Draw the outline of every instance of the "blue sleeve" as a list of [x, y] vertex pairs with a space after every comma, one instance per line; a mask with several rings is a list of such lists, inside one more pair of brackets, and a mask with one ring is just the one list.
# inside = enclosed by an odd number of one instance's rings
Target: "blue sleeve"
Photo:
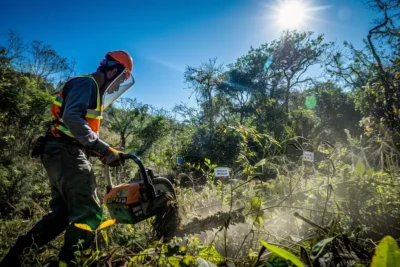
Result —
[[78, 78], [71, 81], [66, 93], [64, 92], [66, 96], [63, 102], [65, 104], [62, 118], [66, 126], [72, 134], [82, 145], [91, 147], [98, 139], [98, 135], [92, 131], [88, 123], [85, 118], [88, 109], [96, 105], [97, 90], [95, 82], [89, 78]]

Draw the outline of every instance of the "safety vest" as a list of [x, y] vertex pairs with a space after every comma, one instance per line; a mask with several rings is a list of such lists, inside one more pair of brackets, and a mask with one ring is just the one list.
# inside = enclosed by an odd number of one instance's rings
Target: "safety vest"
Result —
[[[68, 129], [63, 122], [62, 117], [62, 109], [63, 99], [62, 94], [63, 96], [63, 90], [61, 90], [52, 105], [51, 112], [53, 122], [50, 132], [56, 137], [62, 137], [61, 133], [73, 138], [75, 137], [72, 134]], [[77, 76], [72, 79], [79, 78], [91, 78], [95, 82], [97, 90], [96, 107], [95, 109], [88, 109], [85, 118], [93, 132], [99, 134], [100, 127], [102, 116], [102, 112], [104, 108], [101, 102], [101, 97], [99, 88], [97, 83], [94, 78], [90, 75], [85, 75], [81, 76]], [[70, 80], [66, 83], [68, 84]]]

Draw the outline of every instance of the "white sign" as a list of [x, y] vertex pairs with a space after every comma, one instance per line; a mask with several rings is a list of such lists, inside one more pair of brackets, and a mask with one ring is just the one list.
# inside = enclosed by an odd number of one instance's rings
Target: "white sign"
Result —
[[303, 154], [303, 161], [307, 161], [312, 162], [314, 161], [314, 152], [304, 151]]
[[218, 167], [214, 169], [215, 176], [218, 177], [229, 177], [229, 168], [227, 167]]

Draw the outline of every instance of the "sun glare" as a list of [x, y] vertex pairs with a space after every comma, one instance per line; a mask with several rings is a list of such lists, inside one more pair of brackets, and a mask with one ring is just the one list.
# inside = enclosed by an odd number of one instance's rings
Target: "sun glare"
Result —
[[307, 8], [304, 2], [300, 0], [286, 0], [288, 1], [283, 1], [277, 9], [277, 13], [276, 13], [278, 25], [282, 27], [287, 29], [297, 28], [302, 26], [305, 24], [307, 17]]

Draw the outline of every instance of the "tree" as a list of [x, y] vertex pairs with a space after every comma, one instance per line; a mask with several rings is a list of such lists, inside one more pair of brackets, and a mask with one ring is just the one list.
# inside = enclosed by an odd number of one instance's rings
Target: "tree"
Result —
[[274, 72], [279, 73], [282, 80], [278, 83], [284, 90], [285, 94], [284, 99], [284, 103], [287, 114], [289, 111], [289, 102], [290, 90], [299, 89], [302, 85], [312, 81], [312, 78], [307, 73], [307, 72], [311, 66], [321, 63], [323, 59], [323, 55], [331, 45], [331, 43], [324, 43], [323, 35], [318, 35], [314, 40], [312, 32], [285, 32], [275, 47], [273, 55], [272, 66]]
[[[229, 112], [235, 114], [239, 114], [239, 123], [243, 124], [246, 118], [250, 116], [254, 113], [254, 108], [251, 107], [250, 102], [250, 89], [246, 86], [251, 83], [249, 75], [242, 70], [231, 65], [229, 65], [230, 69], [222, 76], [223, 80], [218, 86], [218, 92], [220, 100], [219, 102], [226, 100], [227, 102], [225, 106], [228, 108]], [[220, 106], [223, 107], [223, 105]]]
[[365, 48], [362, 50], [357, 50], [350, 44], [345, 41], [345, 53], [336, 53], [329, 65], [329, 70], [334, 76], [343, 81], [352, 90], [356, 92], [356, 106], [362, 113], [365, 118], [372, 117], [375, 119], [375, 125], [379, 125], [380, 122], [384, 123], [392, 132], [398, 132], [400, 126], [399, 115], [400, 103], [399, 105], [400, 59], [399, 53], [400, 43], [400, 38], [398, 18], [400, 18], [400, 14], [399, 10], [400, 4], [398, 1], [386, 0], [375, 0], [369, 2], [371, 8], [380, 13], [382, 17], [374, 21], [375, 26], [370, 29], [365, 41]]
[[342, 141], [346, 140], [346, 136], [344, 130], [346, 129], [355, 134], [361, 134], [358, 124], [361, 119], [361, 113], [356, 109], [354, 101], [354, 95], [350, 92], [345, 92], [331, 81], [318, 83], [313, 87], [306, 91], [305, 94], [316, 99], [315, 115], [319, 122], [314, 127], [314, 135], [325, 131], [337, 137], [340, 137]]
[[209, 122], [209, 141], [211, 142], [212, 138], [214, 134], [214, 116], [215, 116], [213, 104], [213, 99], [217, 86], [221, 83], [220, 77], [222, 73], [223, 69], [222, 65], [217, 65], [216, 58], [208, 60], [208, 62], [204, 62], [198, 67], [194, 67], [188, 66], [186, 69], [184, 74], [185, 80], [191, 90], [196, 94], [198, 103], [203, 105], [205, 112]]
[[23, 54], [26, 49], [24, 45], [21, 37], [14, 31], [9, 31], [7, 34], [7, 40], [5, 44], [0, 46], [0, 77], [3, 77], [4, 73], [8, 70], [15, 68], [15, 65], [23, 59]]
[[185, 123], [189, 123], [190, 125], [199, 126], [203, 124], [204, 120], [204, 116], [202, 112], [196, 107], [191, 107], [187, 105], [189, 104], [183, 103], [179, 103], [181, 104], [176, 104], [173, 109], [173, 112], [180, 116], [179, 120], [180, 119], [183, 119], [184, 124]]
[[257, 48], [251, 48], [247, 54], [239, 58], [234, 64], [228, 65], [229, 69], [225, 74], [221, 90], [233, 98], [235, 105], [239, 104], [240, 117], [242, 118], [246, 116], [255, 118], [253, 123], [259, 132], [265, 132], [265, 130], [274, 133], [274, 136], [282, 136], [284, 126], [289, 122], [290, 104], [290, 100], [291, 92], [303, 89], [314, 83], [316, 79], [310, 69], [312, 67], [323, 63], [325, 56], [333, 44], [325, 42], [322, 35], [315, 36], [312, 32], [287, 31], [277, 40], [264, 44]]
[[120, 137], [120, 141], [118, 145], [123, 149], [125, 149], [127, 144], [127, 138], [142, 128], [144, 121], [147, 116], [148, 106], [143, 104], [139, 102], [135, 99], [125, 98], [121, 98], [111, 105], [106, 112], [107, 118], [106, 123], [111, 130], [117, 132]]
[[[27, 72], [31, 73], [36, 81], [39, 87], [44, 84], [49, 84], [49, 82], [57, 83], [56, 80], [58, 80], [58, 83], [69, 78], [73, 72], [75, 63], [60, 55], [50, 46], [43, 43], [43, 41], [39, 41], [35, 40], [30, 45], [28, 50], [28, 54], [25, 65]], [[46, 85], [47, 92], [53, 93], [54, 89]]]

